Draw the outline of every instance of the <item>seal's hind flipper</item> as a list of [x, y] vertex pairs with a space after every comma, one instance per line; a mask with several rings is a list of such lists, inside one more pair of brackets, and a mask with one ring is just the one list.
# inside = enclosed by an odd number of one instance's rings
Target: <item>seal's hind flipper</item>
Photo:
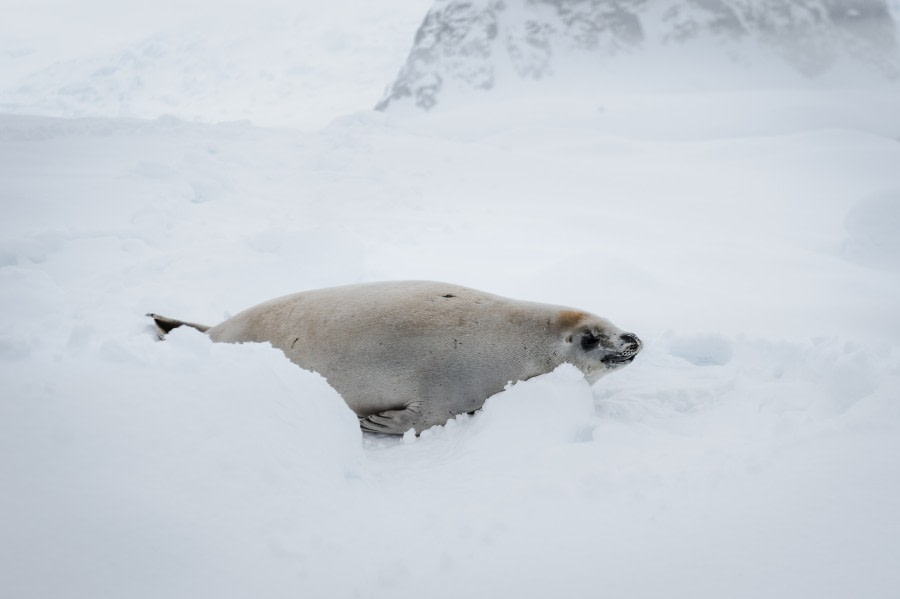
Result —
[[416, 429], [416, 433], [420, 432], [420, 428], [422, 424], [422, 417], [419, 404], [415, 403], [403, 409], [385, 411], [359, 418], [360, 426], [363, 431], [374, 433], [402, 435], [411, 428]]
[[151, 313], [145, 315], [151, 317], [154, 321], [156, 328], [157, 334], [160, 340], [164, 339], [166, 334], [175, 328], [182, 326], [187, 326], [198, 330], [205, 333], [210, 327], [208, 326], [179, 320]]

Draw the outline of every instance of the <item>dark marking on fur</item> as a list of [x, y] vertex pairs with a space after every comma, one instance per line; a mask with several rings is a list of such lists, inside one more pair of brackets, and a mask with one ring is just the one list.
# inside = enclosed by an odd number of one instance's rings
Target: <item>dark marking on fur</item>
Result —
[[595, 348], [599, 345], [601, 341], [600, 337], [595, 335], [592, 331], [587, 331], [582, 335], [581, 342], [581, 346], [586, 352]]
[[293, 349], [298, 341], [299, 339], [299, 337], [295, 338], [291, 345], [291, 349]]
[[454, 298], [457, 296], [453, 294], [446, 294], [441, 296], [444, 298]]

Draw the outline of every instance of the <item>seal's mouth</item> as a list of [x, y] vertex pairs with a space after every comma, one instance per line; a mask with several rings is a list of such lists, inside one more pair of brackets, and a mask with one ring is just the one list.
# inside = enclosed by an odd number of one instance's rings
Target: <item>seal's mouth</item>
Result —
[[627, 351], [621, 353], [608, 355], [602, 358], [601, 362], [608, 365], [620, 365], [627, 364], [633, 361], [637, 354], [637, 352], [631, 351]]

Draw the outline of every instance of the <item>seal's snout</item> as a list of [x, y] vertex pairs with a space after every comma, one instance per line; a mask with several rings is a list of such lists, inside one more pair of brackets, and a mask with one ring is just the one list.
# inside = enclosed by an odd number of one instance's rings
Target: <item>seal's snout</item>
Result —
[[613, 367], [624, 365], [632, 362], [642, 347], [642, 343], [638, 337], [632, 333], [621, 333], [618, 337], [618, 345], [615, 351], [604, 356], [600, 361], [608, 366]]

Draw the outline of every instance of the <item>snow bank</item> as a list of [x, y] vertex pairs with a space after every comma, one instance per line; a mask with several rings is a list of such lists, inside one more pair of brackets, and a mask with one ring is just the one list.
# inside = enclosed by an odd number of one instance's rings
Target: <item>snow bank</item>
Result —
[[869, 265], [896, 270], [900, 269], [900, 238], [896, 234], [900, 229], [900, 190], [891, 190], [866, 197], [857, 202], [848, 212], [845, 223], [847, 234], [843, 253], [851, 259]]
[[414, 442], [367, 438], [372, 470], [381, 478], [380, 490], [405, 506], [401, 520], [389, 523], [404, 557], [384, 557], [385, 573], [373, 594], [411, 595], [426, 584], [438, 598], [481, 593], [536, 597], [557, 593], [568, 596], [657, 597], [736, 596], [740, 597], [817, 595], [837, 598], [856, 593], [888, 598], [899, 580], [887, 563], [898, 554], [894, 534], [900, 522], [890, 506], [900, 487], [896, 464], [899, 379], [896, 354], [883, 354], [829, 340], [800, 344], [718, 338], [734, 355], [724, 364], [692, 365], [697, 337], [672, 334], [646, 351], [639, 363], [596, 386], [593, 411], [584, 389], [568, 367], [516, 386], [488, 400], [482, 414], [432, 429]]
[[[1, 365], [5, 399], [0, 404], [2, 470], [3, 592], [9, 595], [38, 597], [70, 592], [77, 596], [187, 596], [192, 588], [222, 596], [245, 596], [257, 592], [282, 596], [297, 569], [272, 567], [285, 557], [284, 535], [298, 530], [309, 536], [330, 536], [316, 512], [337, 508], [363, 465], [357, 419], [321, 377], [294, 367], [280, 352], [263, 345], [215, 345], [196, 331], [175, 331], [165, 343], [155, 343], [149, 335], [105, 341], [95, 348], [82, 348], [72, 339], [58, 348], [17, 360], [7, 352]], [[334, 568], [326, 563], [314, 567]]]

